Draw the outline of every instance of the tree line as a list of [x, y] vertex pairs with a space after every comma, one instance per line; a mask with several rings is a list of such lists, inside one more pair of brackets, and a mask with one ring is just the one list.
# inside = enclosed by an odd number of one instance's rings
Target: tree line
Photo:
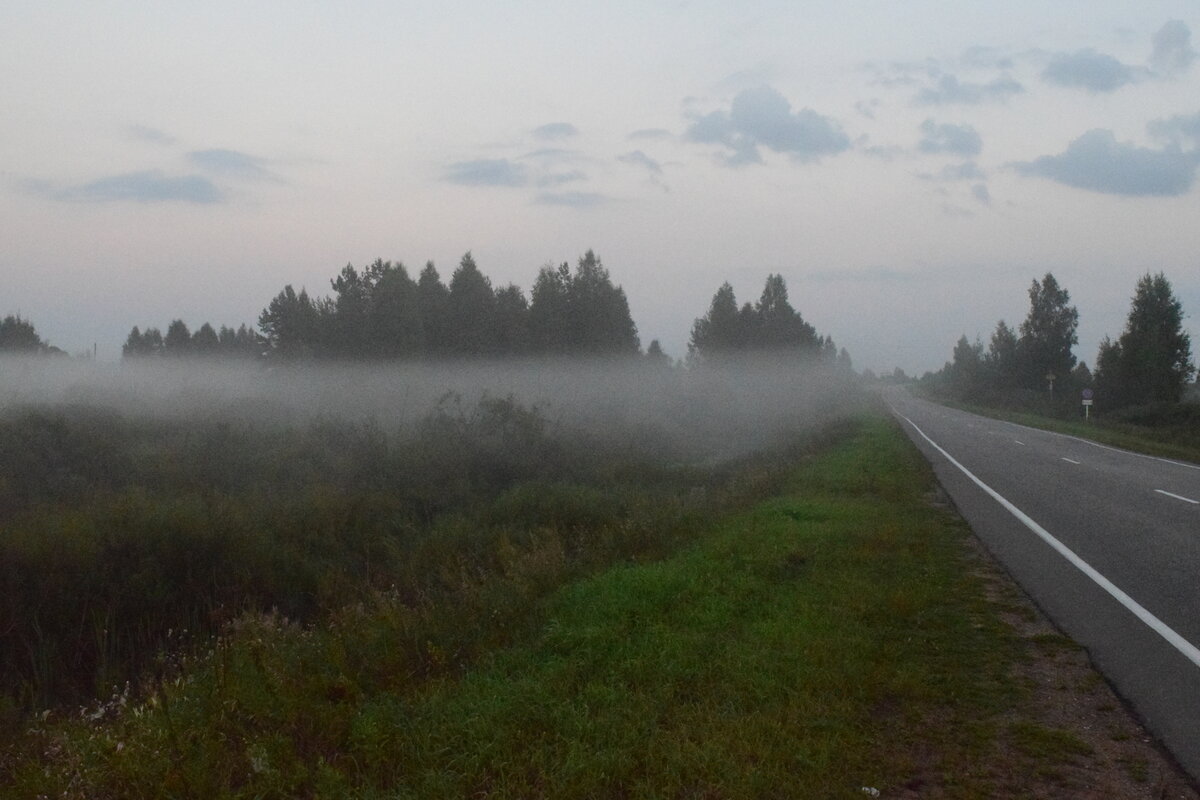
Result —
[[1083, 389], [1094, 389], [1096, 406], [1108, 410], [1153, 403], [1179, 403], [1196, 369], [1190, 350], [1190, 337], [1183, 327], [1183, 308], [1163, 273], [1143, 275], [1137, 282], [1125, 328], [1115, 342], [1106, 336], [1100, 345], [1094, 373], [1072, 353], [1077, 342], [1078, 310], [1070, 304], [1069, 292], [1048, 272], [1039, 283], [1035, 278], [1029, 290], [1030, 310], [1017, 331], [999, 320], [986, 350], [978, 338], [973, 342], [962, 336], [954, 347], [951, 360], [937, 373], [927, 373], [921, 380], [933, 390], [965, 400], [986, 401], [993, 404], [1026, 406], [1049, 403], [1063, 408], [1074, 403]]
[[[542, 267], [528, 295], [512, 283], [496, 289], [468, 251], [445, 284], [431, 261], [414, 278], [402, 263], [379, 259], [361, 270], [348, 263], [330, 282], [331, 295], [315, 297], [288, 284], [260, 312], [257, 331], [246, 325], [216, 328], [207, 321], [193, 332], [181, 318], [171, 321], [164, 334], [159, 327], [133, 327], [121, 348], [125, 359], [210, 357], [269, 358], [287, 360], [322, 358], [365, 359], [425, 359], [516, 356], [636, 356], [643, 352], [625, 293], [590, 249], [576, 263]], [[695, 319], [688, 345], [689, 363], [717, 363], [750, 351], [794, 351], [851, 369], [850, 354], [814, 329], [791, 304], [783, 276], [771, 273], [757, 302], [739, 306], [730, 283], [719, 286], [705, 316]], [[31, 323], [11, 316], [0, 327], [0, 350], [42, 346]], [[672, 361], [654, 339], [643, 354], [651, 362], [668, 364]]]
[[786, 284], [781, 274], [770, 274], [757, 304], [747, 302], [739, 308], [733, 288], [728, 282], [719, 287], [705, 316], [695, 320], [689, 342], [689, 356], [694, 359], [717, 361], [734, 358], [749, 351], [768, 351], [789, 350], [822, 358], [848, 370], [852, 368], [851, 355], [843, 348], [839, 350], [831, 337], [821, 335], [790, 305]]

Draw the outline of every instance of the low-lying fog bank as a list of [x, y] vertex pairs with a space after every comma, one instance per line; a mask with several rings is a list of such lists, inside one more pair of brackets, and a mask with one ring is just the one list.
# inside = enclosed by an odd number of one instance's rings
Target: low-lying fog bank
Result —
[[108, 409], [130, 420], [172, 420], [276, 426], [304, 425], [319, 417], [375, 421], [387, 430], [414, 424], [440, 407], [451, 413], [470, 413], [481, 398], [508, 398], [537, 411], [554, 426], [584, 430], [595, 435], [631, 433], [667, 441], [694, 455], [726, 455], [761, 446], [787, 430], [806, 429], [856, 410], [862, 401], [853, 374], [791, 355], [759, 355], [711, 367], [675, 368], [633, 360], [538, 360], [438, 363], [263, 364], [188, 360], [105, 364], [62, 360], [0, 359], [0, 413], [36, 407]]

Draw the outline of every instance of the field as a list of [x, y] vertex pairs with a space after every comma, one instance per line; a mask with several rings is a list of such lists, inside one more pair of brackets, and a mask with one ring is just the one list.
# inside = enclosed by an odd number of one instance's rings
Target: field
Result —
[[[852, 387], [812, 373], [785, 381], [743, 374], [706, 384], [634, 376], [627, 385], [672, 387], [638, 399], [644, 408], [664, 404], [676, 412], [590, 426], [560, 398], [557, 414], [517, 396], [448, 397], [423, 416], [347, 419], [324, 412], [287, 423], [163, 414], [137, 417], [76, 406], [11, 408], [1, 430], [6, 471], [3, 552], [6, 720], [0, 768], [0, 796], [123, 797], [862, 797], [865, 786], [888, 796], [1060, 796], [1099, 786], [1111, 796], [1134, 796], [1182, 786], [1091, 673], [1055, 688], [1075, 650], [1053, 632], [1021, 633], [1034, 613], [973, 548], [963, 522], [939, 504], [931, 473], [894, 424]], [[1117, 749], [1099, 747], [1064, 719], [1047, 717], [1045, 692], [1098, 708]], [[756, 395], [752, 418], [709, 413], [740, 392]], [[1031, 677], [1027, 665], [1049, 666], [1050, 689]], [[758, 431], [721, 450], [722, 431]], [[681, 396], [705, 413], [678, 414]]]

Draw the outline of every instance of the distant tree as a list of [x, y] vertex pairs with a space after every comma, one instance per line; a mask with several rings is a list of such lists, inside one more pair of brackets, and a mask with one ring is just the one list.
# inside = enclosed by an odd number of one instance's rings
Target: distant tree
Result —
[[273, 353], [283, 358], [294, 358], [319, 354], [322, 349], [322, 319], [324, 312], [321, 304], [312, 302], [303, 288], [298, 295], [289, 284], [280, 292], [260, 314], [259, 327], [266, 343]]
[[420, 308], [426, 354], [435, 356], [448, 352], [451, 346], [451, 314], [448, 288], [442, 282], [433, 262], [429, 260], [418, 277], [418, 300]]
[[1094, 383], [1094, 377], [1086, 362], [1080, 361], [1073, 370], [1070, 376], [1070, 383], [1073, 388], [1081, 390], [1087, 388], [1091, 388]]
[[1162, 273], [1155, 275], [1146, 274], [1138, 281], [1124, 331], [1115, 343], [1105, 338], [1098, 353], [1096, 382], [1100, 391], [1100, 403], [1109, 408], [1155, 402], [1179, 402], [1196, 368], [1192, 360], [1189, 335], [1183, 328], [1183, 313], [1181, 301], [1174, 295], [1171, 285]]
[[1016, 388], [1021, 381], [1017, 334], [1001, 319], [991, 337], [989, 347], [984, 357], [984, 369], [987, 381], [993, 389], [1007, 389]]
[[711, 302], [708, 313], [694, 322], [689, 343], [689, 351], [711, 357], [743, 349], [746, 344], [746, 326], [740, 314], [733, 288], [727, 281], [719, 287]]
[[421, 354], [425, 346], [425, 333], [417, 283], [410, 278], [403, 264], [377, 261], [368, 269], [370, 289], [367, 337], [369, 354], [385, 357], [409, 357]]
[[1059, 379], [1066, 379], [1077, 361], [1071, 349], [1077, 342], [1078, 311], [1069, 304], [1069, 293], [1058, 284], [1052, 274], [1047, 272], [1040, 284], [1035, 279], [1029, 290], [1030, 310], [1026, 319], [1021, 325], [1018, 349], [1024, 384], [1031, 389], [1046, 388], [1048, 375], [1053, 375]]
[[532, 288], [528, 320], [531, 347], [536, 353], [563, 354], [572, 350], [571, 334], [570, 286], [571, 280], [570, 265], [564, 261], [558, 268], [548, 265], [540, 269]]
[[803, 320], [799, 313], [790, 305], [786, 283], [781, 275], [773, 274], [768, 276], [763, 292], [755, 308], [757, 321], [754, 339], [756, 345], [765, 349], [792, 348], [815, 351], [823, 345], [812, 326]]
[[169, 324], [166, 335], [163, 339], [163, 354], [172, 357], [181, 357], [189, 355], [193, 352], [191, 334], [186, 324], [180, 319], [176, 319]]
[[650, 342], [645, 355], [646, 362], [657, 367], [671, 367], [671, 359], [662, 349], [658, 339], [655, 339]]
[[0, 352], [33, 354], [40, 352], [44, 345], [33, 324], [17, 315], [9, 315], [0, 320]]
[[853, 372], [853, 363], [850, 355], [846, 348], [842, 347], [838, 352], [836, 364], [839, 369], [848, 373]]
[[892, 379], [898, 383], [907, 383], [911, 380], [903, 369], [899, 367], [895, 367], [892, 374]]
[[462, 258], [459, 266], [452, 275], [449, 286], [449, 300], [450, 340], [451, 351], [458, 355], [477, 356], [497, 353], [496, 332], [496, 296], [490, 281], [478, 268], [471, 253], [467, 252]]
[[760, 300], [753, 307], [748, 303], [738, 309], [732, 287], [726, 282], [716, 292], [707, 315], [694, 321], [689, 346], [689, 356], [693, 358], [720, 358], [730, 353], [748, 350], [769, 350], [792, 349], [821, 355], [830, 363], [837, 362], [838, 350], [831, 338], [818, 336], [815, 330], [789, 303], [786, 283], [781, 275], [768, 275]]
[[220, 348], [220, 342], [218, 334], [210, 324], [206, 322], [192, 334], [191, 343], [191, 351], [196, 355], [210, 357], [218, 355]]
[[953, 352], [953, 359], [949, 366], [949, 380], [952, 388], [957, 396], [967, 399], [977, 396], [983, 386], [983, 345], [978, 339], [972, 344], [964, 334], [958, 341]]
[[512, 355], [522, 355], [530, 349], [529, 305], [522, 291], [515, 284], [509, 284], [496, 292], [495, 321], [495, 337], [497, 350], [502, 353]]
[[570, 280], [568, 292], [571, 326], [569, 338], [572, 343], [571, 351], [578, 354], [635, 355], [640, 352], [640, 343], [635, 325], [630, 314], [627, 298], [622, 288], [613, 284], [608, 272], [594, 252], [590, 249], [579, 259], [574, 276]]

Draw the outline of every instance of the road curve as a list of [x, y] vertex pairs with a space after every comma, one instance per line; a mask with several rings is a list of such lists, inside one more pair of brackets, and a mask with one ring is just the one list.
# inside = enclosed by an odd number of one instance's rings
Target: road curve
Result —
[[884, 395], [908, 435], [930, 462], [942, 484], [983, 543], [1060, 628], [1088, 650], [1094, 663], [1141, 717], [1147, 727], [1167, 748], [1196, 781], [1200, 776], [1200, 465], [1141, 455], [1072, 437], [981, 417], [920, 400], [901, 389], [891, 387]]

